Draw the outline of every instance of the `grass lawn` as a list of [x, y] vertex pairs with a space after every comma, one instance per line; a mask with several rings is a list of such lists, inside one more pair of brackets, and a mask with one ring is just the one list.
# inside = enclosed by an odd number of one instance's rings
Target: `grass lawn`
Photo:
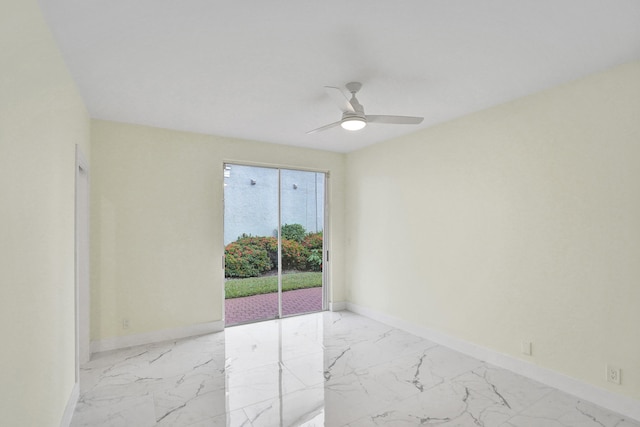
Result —
[[[277, 292], [277, 276], [263, 276], [259, 277], [240, 279], [228, 279], [225, 283], [225, 299], [264, 294]], [[318, 287], [322, 286], [322, 272], [302, 272], [300, 273], [288, 273], [282, 275], [282, 285], [283, 291], [308, 288]]]

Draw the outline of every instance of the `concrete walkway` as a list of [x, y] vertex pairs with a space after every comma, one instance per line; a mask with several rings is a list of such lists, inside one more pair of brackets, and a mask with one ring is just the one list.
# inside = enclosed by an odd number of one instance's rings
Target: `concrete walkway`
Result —
[[[246, 297], [225, 299], [225, 322], [226, 326], [256, 321], [277, 318], [278, 306], [277, 293], [273, 293]], [[282, 306], [283, 316], [312, 312], [322, 311], [322, 287], [310, 288], [283, 292], [282, 297]]]

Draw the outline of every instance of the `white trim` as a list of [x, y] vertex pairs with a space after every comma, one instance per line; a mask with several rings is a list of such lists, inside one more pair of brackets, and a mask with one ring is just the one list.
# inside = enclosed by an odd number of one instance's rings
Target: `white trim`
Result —
[[[90, 283], [90, 268], [89, 264], [90, 238], [90, 186], [88, 162], [80, 147], [76, 144], [75, 151], [74, 218], [74, 282], [75, 312], [74, 316], [75, 328], [75, 380], [78, 384], [80, 377], [80, 365], [89, 361], [90, 355], [90, 335], [89, 331], [90, 315]], [[79, 200], [81, 182], [84, 182], [86, 199]], [[86, 224], [82, 224], [80, 220], [81, 215], [86, 220]], [[85, 262], [82, 266], [85, 270], [81, 269], [81, 262]], [[79, 206], [79, 202], [83, 202], [83, 206]]]
[[93, 341], [91, 344], [92, 353], [96, 353], [106, 351], [165, 341], [218, 332], [224, 331], [224, 321], [216, 321], [214, 322], [204, 323], [169, 329], [155, 331], [139, 334], [108, 338], [98, 341]]
[[90, 335], [89, 331], [90, 313], [90, 253], [90, 243], [89, 239], [90, 231], [90, 187], [88, 162], [80, 147], [76, 143], [75, 148], [74, 197], [74, 334], [74, 384], [63, 414], [60, 425], [64, 427], [70, 426], [80, 393], [80, 365], [90, 360]]
[[330, 302], [329, 306], [329, 310], [332, 312], [343, 311], [348, 309], [347, 306], [349, 304], [343, 301], [338, 301], [340, 302]]
[[69, 427], [71, 423], [72, 419], [79, 397], [79, 385], [76, 381], [72, 390], [65, 408], [60, 424], [61, 427]]
[[278, 314], [279, 319], [283, 318], [282, 293], [282, 276], [283, 272], [282, 257], [282, 184], [282, 169], [278, 168], [277, 171], [278, 182], [277, 191], [277, 258], [278, 265], [277, 272], [277, 292]]
[[473, 357], [532, 379], [583, 399], [632, 419], [640, 422], [640, 402], [631, 398], [613, 393], [609, 391], [568, 376], [514, 357], [469, 342], [434, 330], [417, 325], [370, 308], [347, 302], [346, 309], [353, 312], [424, 338]]
[[[325, 310], [330, 309], [333, 292], [333, 283], [331, 280], [331, 274], [332, 264], [329, 259], [331, 242], [331, 233], [332, 229], [331, 225], [330, 206], [331, 189], [330, 188], [330, 176], [329, 172], [324, 172], [324, 187], [323, 208], [324, 212], [323, 223], [323, 243], [321, 252], [322, 260], [322, 283], [323, 287], [322, 292], [322, 309]], [[316, 178], [316, 187], [317, 185], [317, 176]]]
[[225, 284], [226, 276], [225, 278], [226, 268], [226, 246], [224, 242], [225, 218], [226, 207], [225, 206], [225, 179], [224, 174], [227, 163], [224, 160], [222, 163], [222, 199], [221, 206], [222, 210], [221, 214], [222, 222], [221, 226], [223, 238], [220, 241], [222, 253], [222, 258], [221, 267], [222, 267], [220, 280], [222, 284], [220, 292], [221, 292], [221, 305], [222, 321], [224, 324], [226, 317], [226, 291]]
[[308, 172], [325, 173], [329, 174], [329, 169], [321, 169], [310, 167], [306, 167], [290, 164], [271, 163], [265, 162], [260, 162], [244, 160], [235, 160], [228, 158], [222, 162], [225, 164], [229, 164], [234, 165], [255, 167], [275, 169], [283, 169], [299, 171]]

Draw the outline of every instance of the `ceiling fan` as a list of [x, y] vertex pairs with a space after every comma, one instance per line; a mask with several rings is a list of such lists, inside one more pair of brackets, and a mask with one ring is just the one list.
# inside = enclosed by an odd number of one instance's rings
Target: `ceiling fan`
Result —
[[326, 130], [335, 127], [340, 126], [346, 130], [355, 131], [362, 129], [369, 123], [398, 124], [419, 124], [423, 121], [423, 117], [400, 116], [384, 115], [365, 115], [363, 106], [359, 102], [356, 97], [356, 93], [361, 89], [362, 84], [358, 82], [350, 82], [345, 85], [346, 89], [351, 93], [351, 99], [348, 98], [340, 88], [329, 86], [324, 86], [333, 92], [337, 91], [342, 95], [340, 101], [341, 108], [343, 112], [341, 120], [318, 128], [306, 133], [309, 134]]

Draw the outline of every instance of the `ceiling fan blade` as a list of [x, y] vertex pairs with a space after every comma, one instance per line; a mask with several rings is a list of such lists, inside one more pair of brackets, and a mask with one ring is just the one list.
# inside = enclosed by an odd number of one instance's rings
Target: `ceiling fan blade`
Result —
[[367, 122], [372, 123], [398, 124], [420, 124], [425, 119], [422, 117], [400, 116], [383, 115], [366, 115]]
[[351, 103], [349, 99], [341, 89], [337, 87], [329, 86], [325, 86], [326, 89], [328, 89], [327, 92], [338, 106], [343, 112], [348, 112], [355, 113], [356, 111], [354, 107]]
[[310, 131], [306, 132], [306, 134], [310, 134], [327, 130], [334, 127], [339, 126], [341, 123], [341, 121], [338, 121], [318, 128]]

